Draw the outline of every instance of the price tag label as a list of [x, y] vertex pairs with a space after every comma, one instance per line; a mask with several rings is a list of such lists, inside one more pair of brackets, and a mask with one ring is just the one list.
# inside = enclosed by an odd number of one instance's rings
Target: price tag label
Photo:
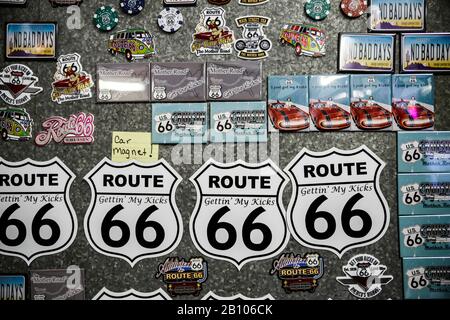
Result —
[[240, 161], [230, 164], [218, 163], [211, 159], [200, 168], [190, 179], [196, 187], [198, 200], [190, 221], [190, 231], [192, 240], [198, 249], [205, 255], [217, 259], [229, 261], [239, 269], [249, 261], [261, 260], [276, 256], [286, 245], [289, 238], [281, 198], [284, 185], [287, 180], [281, 170], [270, 160], [260, 164], [250, 164]]
[[117, 164], [105, 158], [84, 177], [91, 188], [92, 194], [92, 199], [84, 221], [85, 234], [91, 246], [97, 251], [105, 255], [124, 259], [132, 266], [144, 258], [157, 257], [170, 253], [178, 244], [181, 239], [183, 229], [181, 216], [174, 200], [175, 191], [177, 186], [182, 179], [163, 158], [153, 165], [141, 165], [135, 162]]
[[69, 188], [76, 176], [57, 158], [44, 162], [39, 162], [28, 159], [20, 162], [8, 162], [0, 157], [0, 254], [19, 257], [29, 265], [33, 260], [41, 256], [54, 254], [62, 251], [71, 245], [76, 236], [77, 226], [77, 219], [69, 199]]
[[379, 178], [385, 163], [370, 150], [365, 145], [355, 150], [345, 151], [334, 148], [324, 152], [314, 152], [304, 149], [295, 157], [285, 170], [290, 176], [293, 186], [293, 192], [288, 210], [288, 224], [294, 238], [301, 244], [308, 247], [331, 251], [340, 257], [348, 250], [374, 243], [384, 235], [389, 225], [390, 214], [388, 206], [379, 186]]

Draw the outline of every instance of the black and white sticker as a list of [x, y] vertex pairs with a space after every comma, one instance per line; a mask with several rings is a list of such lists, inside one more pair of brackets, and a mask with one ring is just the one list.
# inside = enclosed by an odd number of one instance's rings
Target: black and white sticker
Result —
[[146, 258], [158, 257], [169, 253], [176, 248], [181, 239], [183, 230], [182, 219], [174, 199], [176, 188], [182, 179], [174, 169], [163, 159], [153, 164], [143, 165], [133, 162], [122, 164], [115, 163], [105, 158], [84, 177], [91, 187], [92, 195], [91, 202], [84, 221], [84, 228], [86, 236], [91, 246], [97, 251], [105, 255], [125, 259], [132, 267], [139, 261]]
[[0, 254], [19, 257], [29, 265], [33, 260], [41, 256], [54, 254], [62, 251], [69, 247], [75, 238], [77, 230], [77, 219], [69, 198], [69, 189], [75, 177], [71, 170], [66, 167], [62, 161], [57, 158], [44, 162], [39, 162], [28, 159], [20, 162], [8, 162], [0, 157]]
[[222, 164], [210, 159], [190, 179], [197, 189], [197, 203], [190, 221], [190, 234], [195, 245], [204, 255], [214, 258], [231, 262], [240, 270], [247, 262], [265, 259], [278, 255], [287, 244], [289, 236], [285, 219], [285, 211], [282, 205], [282, 193], [287, 179], [281, 170], [269, 159], [261, 164], [251, 164], [241, 161], [229, 164]]
[[298, 242], [307, 247], [331, 251], [340, 257], [347, 251], [353, 248], [365, 246], [374, 243], [383, 237], [389, 225], [390, 215], [389, 208], [379, 186], [379, 178], [385, 164], [381, 159], [364, 145], [357, 149], [348, 151], [341, 150], [334, 148], [324, 152], [314, 152], [304, 149], [292, 160], [285, 170], [289, 175], [293, 184], [293, 193], [288, 209], [288, 222], [291, 233]]
[[172, 300], [170, 296], [162, 289], [160, 288], [156, 290], [151, 292], [145, 293], [132, 289], [130, 289], [124, 292], [114, 292], [104, 287], [91, 299], [94, 300]]
[[226, 297], [220, 296], [211, 291], [204, 296], [203, 296], [201, 300], [219, 301], [220, 300], [256, 300], [254, 301], [261, 300], [275, 300], [275, 298], [270, 294], [265, 295], [265, 296], [254, 298], [249, 297], [245, 296], [242, 294], [237, 294], [232, 296], [228, 296]]

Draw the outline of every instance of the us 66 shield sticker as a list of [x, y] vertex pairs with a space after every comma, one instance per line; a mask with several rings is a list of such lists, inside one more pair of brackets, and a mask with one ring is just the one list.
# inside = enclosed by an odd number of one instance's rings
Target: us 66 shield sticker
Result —
[[141, 259], [161, 256], [171, 252], [178, 244], [182, 235], [182, 220], [174, 199], [175, 190], [182, 178], [163, 160], [151, 165], [143, 165], [133, 162], [122, 164], [114, 163], [105, 157], [101, 162], [86, 175], [85, 179], [91, 187], [92, 195], [91, 202], [84, 221], [84, 226], [86, 237], [93, 248], [100, 253], [110, 256], [125, 259], [132, 267]]
[[301, 244], [307, 247], [328, 250], [341, 257], [348, 250], [374, 243], [384, 235], [389, 225], [390, 214], [388, 206], [379, 186], [379, 178], [385, 163], [370, 150], [365, 145], [355, 150], [345, 151], [334, 148], [324, 152], [314, 152], [304, 149], [295, 157], [285, 170], [289, 175], [293, 184], [293, 193], [288, 209], [288, 224], [293, 237]]
[[69, 199], [69, 188], [75, 178], [74, 174], [57, 158], [44, 162], [39, 162], [28, 159], [21, 162], [8, 162], [0, 157], [0, 254], [19, 257], [25, 261], [28, 265], [39, 256], [50, 255], [65, 250], [72, 243], [76, 236], [77, 224], [76, 216]]
[[214, 258], [231, 262], [240, 270], [247, 262], [265, 259], [277, 255], [286, 245], [289, 237], [285, 220], [285, 213], [281, 200], [282, 193], [286, 179], [283, 173], [270, 159], [260, 164], [250, 164], [240, 161], [230, 164], [218, 163], [211, 159], [200, 168], [190, 179], [197, 189], [197, 203], [190, 221], [190, 229], [191, 237], [195, 245], [204, 255]]

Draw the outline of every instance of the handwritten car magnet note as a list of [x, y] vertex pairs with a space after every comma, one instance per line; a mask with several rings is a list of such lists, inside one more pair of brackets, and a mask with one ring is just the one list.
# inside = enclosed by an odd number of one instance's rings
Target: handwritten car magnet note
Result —
[[144, 163], [148, 163], [157, 162], [159, 155], [159, 145], [152, 145], [151, 141], [151, 133], [143, 132], [113, 132], [112, 137], [112, 144], [111, 157], [112, 161], [121, 163], [135, 160]]

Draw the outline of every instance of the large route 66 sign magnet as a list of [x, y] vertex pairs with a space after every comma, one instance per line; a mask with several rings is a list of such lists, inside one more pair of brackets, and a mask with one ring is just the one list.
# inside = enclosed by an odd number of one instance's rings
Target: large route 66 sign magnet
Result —
[[345, 151], [334, 148], [324, 152], [314, 152], [304, 149], [292, 160], [285, 170], [290, 176], [293, 186], [293, 193], [288, 209], [288, 224], [292, 235], [301, 244], [307, 247], [331, 251], [340, 257], [347, 251], [354, 248], [368, 245], [377, 241], [384, 235], [389, 225], [390, 214], [388, 206], [379, 186], [379, 178], [385, 163], [370, 150], [365, 145], [355, 150]]
[[77, 229], [77, 219], [69, 199], [69, 188], [75, 178], [74, 174], [57, 158], [44, 162], [39, 162], [28, 159], [20, 162], [8, 162], [0, 157], [0, 254], [19, 257], [29, 265], [33, 260], [41, 256], [54, 254], [62, 251], [69, 247], [75, 238]]
[[282, 205], [281, 197], [287, 179], [283, 173], [270, 159], [260, 164], [250, 164], [240, 161], [230, 164], [222, 164], [210, 159], [190, 179], [197, 189], [197, 203], [190, 221], [190, 231], [192, 240], [200, 252], [210, 257], [231, 262], [240, 270], [247, 262], [265, 259], [278, 255], [286, 245], [289, 238], [285, 217], [285, 211]]
[[84, 228], [86, 236], [91, 246], [97, 251], [105, 255], [125, 259], [132, 267], [139, 261], [145, 258], [158, 257], [170, 253], [180, 242], [183, 230], [181, 216], [174, 200], [175, 191], [177, 186], [182, 179], [174, 169], [163, 159], [154, 164], [146, 165], [141, 165], [135, 162], [117, 164], [105, 158], [84, 177], [91, 187], [92, 197], [90, 205], [84, 221]]

